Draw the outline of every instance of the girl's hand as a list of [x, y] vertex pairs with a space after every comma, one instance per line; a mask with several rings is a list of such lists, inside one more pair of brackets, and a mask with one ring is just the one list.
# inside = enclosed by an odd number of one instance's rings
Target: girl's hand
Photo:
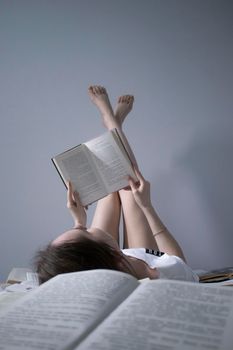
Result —
[[73, 191], [71, 182], [68, 182], [67, 185], [68, 188], [67, 193], [67, 208], [69, 209], [72, 216], [74, 220], [75, 228], [86, 228], [87, 215], [86, 212], [85, 208], [81, 205], [80, 199], [78, 193], [75, 191]]
[[137, 204], [142, 208], [149, 207], [151, 206], [150, 189], [150, 183], [146, 180], [144, 178], [138, 169], [135, 168], [134, 170], [139, 182], [135, 183], [132, 178], [129, 178], [129, 183], [132, 193]]

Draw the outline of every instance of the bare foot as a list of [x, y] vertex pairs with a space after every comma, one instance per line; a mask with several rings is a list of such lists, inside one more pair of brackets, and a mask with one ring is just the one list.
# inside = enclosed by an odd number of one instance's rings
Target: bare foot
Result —
[[125, 118], [132, 109], [134, 100], [134, 96], [130, 95], [124, 95], [119, 97], [118, 102], [115, 108], [115, 112], [114, 115], [115, 117], [122, 126], [122, 124]]
[[116, 128], [118, 131], [124, 144], [126, 149], [130, 156], [131, 160], [135, 167], [137, 167], [137, 163], [133, 153], [130, 147], [122, 129], [122, 123], [126, 116], [132, 108], [133, 103], [134, 99], [133, 96], [127, 95], [119, 97], [118, 103], [116, 107], [116, 116], [114, 115], [108, 96], [107, 92], [105, 88], [101, 86], [90, 86], [88, 90], [89, 95], [93, 103], [97, 106], [101, 113], [104, 125], [109, 130]]
[[119, 127], [118, 121], [115, 119], [111, 105], [109, 99], [107, 92], [105, 88], [101, 86], [89, 86], [88, 91], [89, 95], [93, 103], [97, 106], [101, 113], [104, 125], [109, 129]]

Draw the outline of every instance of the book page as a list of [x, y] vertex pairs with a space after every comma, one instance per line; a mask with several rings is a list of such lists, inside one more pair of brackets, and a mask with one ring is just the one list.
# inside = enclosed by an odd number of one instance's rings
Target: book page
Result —
[[25, 296], [25, 292], [16, 292], [12, 293], [4, 292], [0, 292], [0, 312], [5, 308], [9, 307], [11, 305], [20, 298], [24, 296]]
[[89, 337], [82, 343], [78, 349], [113, 350], [117, 350], [122, 349], [126, 350], [137, 349], [158, 350], [164, 349], [169, 350], [210, 350], [228, 350], [232, 349], [233, 343], [233, 334], [232, 330], [233, 320], [233, 290], [229, 287], [211, 287], [189, 282], [167, 281], [158, 280], [143, 283], [92, 333], [91, 337]]
[[104, 181], [106, 187], [109, 193], [111, 193], [128, 186], [128, 182], [127, 177], [129, 175], [135, 177], [131, 164], [125, 151], [122, 147], [119, 147], [118, 143], [113, 135], [117, 133], [113, 130], [104, 134], [97, 138], [84, 144], [88, 147], [96, 165]]
[[79, 194], [81, 202], [84, 206], [93, 202], [98, 198], [104, 197], [107, 193], [104, 187], [104, 184], [99, 176], [91, 157], [88, 155], [88, 151], [84, 145], [80, 145], [53, 158], [57, 167], [62, 174], [66, 183], [69, 179], [72, 183], [73, 187]]
[[23, 350], [28, 349], [49, 350], [70, 349], [76, 344], [101, 320], [119, 303], [137, 287], [138, 283], [136, 279], [129, 275], [119, 272], [107, 270], [92, 270], [88, 271], [59, 275], [39, 287], [34, 291], [29, 293], [13, 305], [0, 313], [0, 349]]

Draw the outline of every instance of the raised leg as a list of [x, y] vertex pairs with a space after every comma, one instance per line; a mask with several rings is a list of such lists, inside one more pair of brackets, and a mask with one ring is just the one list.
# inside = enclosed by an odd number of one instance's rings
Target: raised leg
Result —
[[147, 220], [141, 209], [136, 204], [131, 192], [126, 190], [120, 190], [119, 193], [122, 205], [123, 218], [124, 230], [124, 248], [138, 248], [142, 247], [151, 249], [158, 250], [158, 246], [154, 237], [151, 230]]
[[[124, 221], [124, 248], [131, 247], [129, 248], [138, 247], [145, 247], [153, 249], [158, 249], [157, 245], [147, 221], [142, 211], [136, 203], [131, 192], [132, 191], [120, 190], [119, 194], [122, 206]], [[98, 107], [101, 113], [103, 122], [107, 129], [117, 128], [122, 138], [134, 164], [137, 168], [137, 162], [125, 136], [122, 129], [122, 124], [126, 116], [132, 108], [134, 99], [132, 95], [121, 96], [118, 100], [115, 110], [115, 115], [113, 114], [106, 90], [102, 87], [97, 86], [89, 87], [89, 94], [93, 103]], [[96, 214], [96, 222], [102, 222], [102, 216], [105, 216], [105, 207], [104, 205], [98, 208]], [[95, 221], [93, 223], [94, 226]]]
[[121, 205], [118, 193], [116, 192], [109, 195], [98, 201], [92, 221], [90, 229], [92, 231], [96, 228], [108, 233], [116, 240], [119, 245], [119, 229], [121, 210]]
[[131, 111], [133, 104], [134, 98], [130, 95], [121, 96], [118, 100], [118, 102], [115, 109], [116, 117], [114, 116], [112, 108], [105, 88], [100, 86], [91, 86], [88, 90], [90, 97], [92, 101], [98, 108], [101, 114], [103, 123], [105, 127], [109, 130], [116, 128], [121, 137], [122, 140], [134, 166], [137, 167], [137, 162], [126, 137], [122, 129], [122, 124], [127, 114]]
[[[118, 192], [111, 194], [104, 198], [98, 201], [90, 229], [93, 233], [93, 230], [99, 229], [105, 232], [108, 232], [119, 244], [119, 229], [121, 210], [121, 204]], [[99, 109], [101, 113], [103, 122], [105, 126], [105, 119], [108, 124], [110, 129], [118, 127], [118, 125], [113, 117], [112, 121], [110, 118], [113, 114], [112, 108], [106, 91], [104, 87], [98, 86], [91, 86], [88, 91], [90, 97], [93, 102]], [[118, 108], [117, 113], [120, 118], [125, 118], [130, 109], [128, 111]]]
[[[119, 193], [122, 205], [123, 218], [124, 232], [124, 248], [133, 247], [145, 247], [153, 249], [158, 249], [157, 245], [147, 221], [141, 209], [136, 204], [131, 192], [126, 190], [120, 190]], [[133, 107], [134, 97], [130, 95], [125, 95], [120, 97], [119, 98], [114, 112], [114, 116], [118, 123], [118, 129], [121, 128], [121, 135], [123, 134], [122, 127], [125, 118], [132, 108]], [[124, 134], [124, 141], [127, 141], [128, 151], [130, 150], [131, 157], [135, 166], [137, 167], [137, 163], [132, 151], [125, 136]]]

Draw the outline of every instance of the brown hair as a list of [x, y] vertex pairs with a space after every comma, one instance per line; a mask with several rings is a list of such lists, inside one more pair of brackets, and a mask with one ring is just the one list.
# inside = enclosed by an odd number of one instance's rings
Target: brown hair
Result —
[[37, 252], [34, 261], [35, 267], [38, 274], [40, 284], [43, 283], [58, 274], [71, 272], [95, 269], [108, 269], [122, 271], [130, 274], [136, 277], [134, 272], [129, 264], [121, 252], [103, 242], [96, 241], [85, 237], [79, 237], [79, 239], [67, 242], [57, 245], [48, 244], [46, 248]]

